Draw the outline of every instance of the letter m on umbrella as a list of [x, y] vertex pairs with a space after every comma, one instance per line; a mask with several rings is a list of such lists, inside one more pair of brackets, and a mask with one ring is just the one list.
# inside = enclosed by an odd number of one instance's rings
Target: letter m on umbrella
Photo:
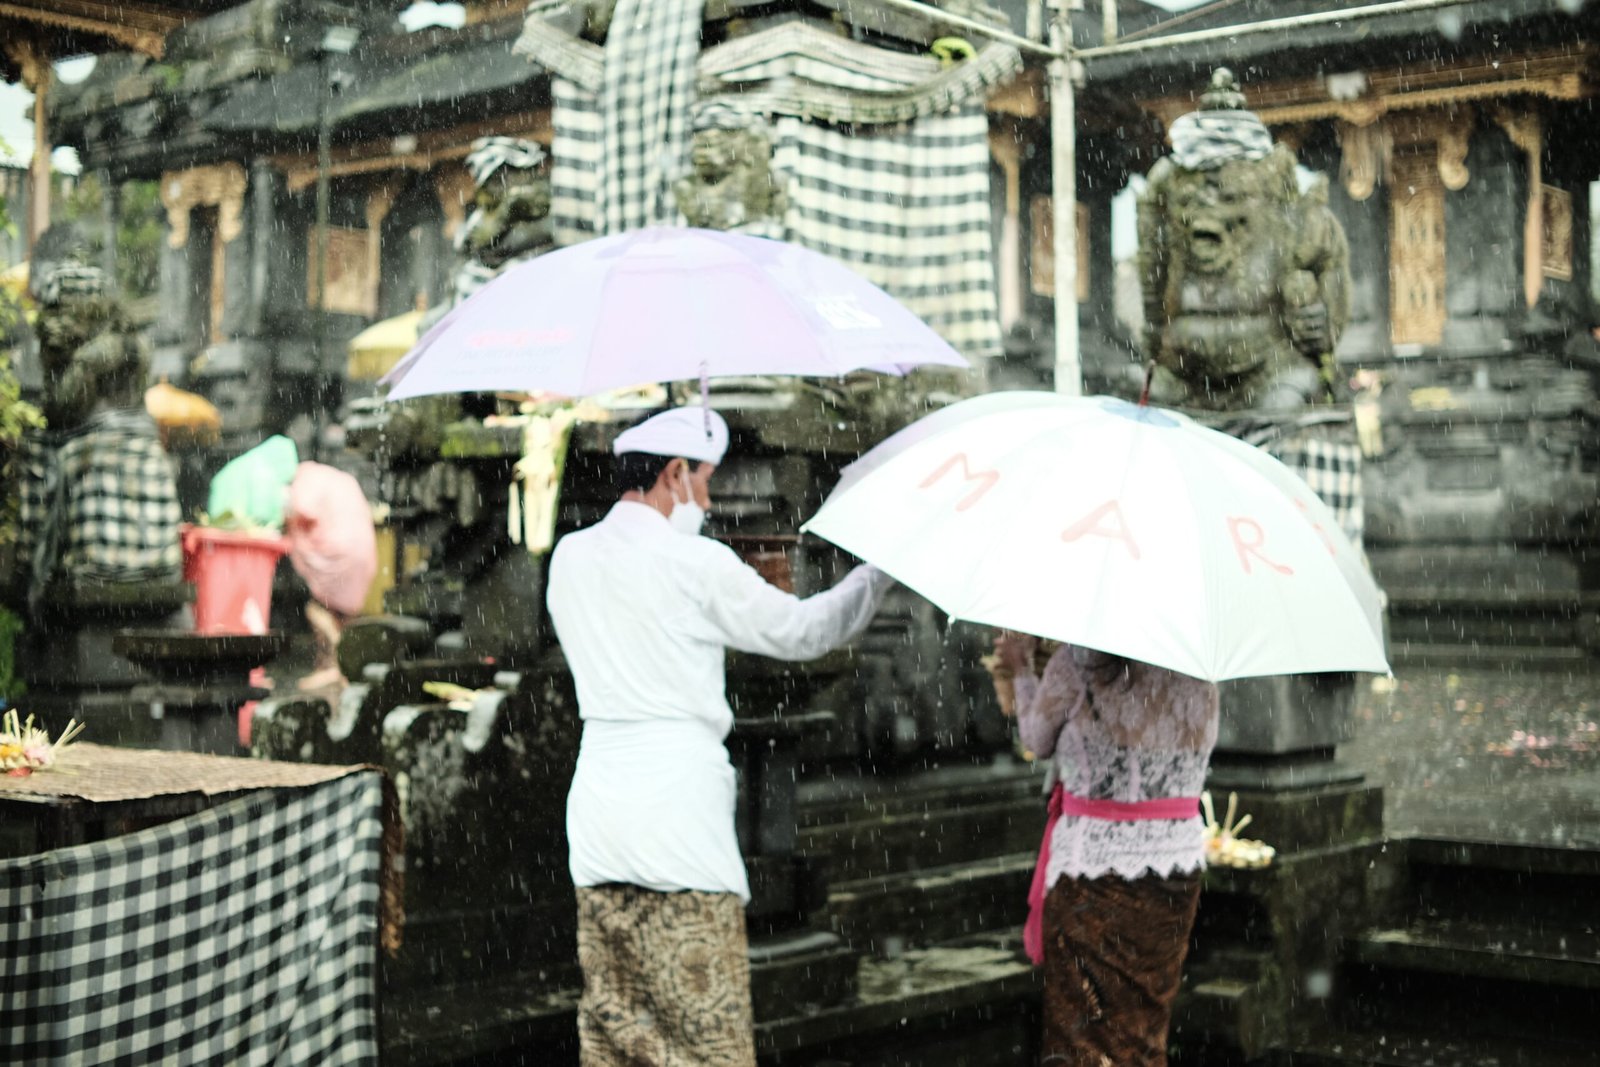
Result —
[[973, 471], [966, 453], [956, 453], [937, 468], [919, 485], [920, 489], [929, 489], [953, 472], [958, 472], [966, 483], [977, 483], [957, 504], [955, 510], [959, 512], [967, 510], [977, 503], [999, 480], [999, 472], [995, 470]]

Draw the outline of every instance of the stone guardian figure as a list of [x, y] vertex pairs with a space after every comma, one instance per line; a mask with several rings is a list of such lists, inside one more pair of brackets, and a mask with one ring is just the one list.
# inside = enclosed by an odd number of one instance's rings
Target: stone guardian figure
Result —
[[1284, 145], [1275, 145], [1265, 125], [1249, 111], [1230, 71], [1218, 68], [1198, 110], [1176, 119], [1170, 131], [1173, 152], [1153, 167], [1138, 205], [1139, 267], [1146, 326], [1145, 348], [1158, 367], [1157, 394], [1166, 403], [1213, 411], [1287, 411], [1327, 397], [1333, 351], [1348, 318], [1348, 250], [1342, 229], [1328, 208], [1325, 180], [1301, 193], [1293, 154]]
[[760, 117], [722, 101], [709, 101], [698, 105], [693, 113], [689, 171], [673, 185], [676, 204], [690, 226], [766, 236], [780, 236], [788, 201], [781, 177], [771, 166], [772, 147]]

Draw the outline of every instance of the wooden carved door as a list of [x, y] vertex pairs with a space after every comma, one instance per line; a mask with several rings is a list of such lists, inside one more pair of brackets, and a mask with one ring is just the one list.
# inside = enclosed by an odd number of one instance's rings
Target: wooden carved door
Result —
[[1393, 344], [1440, 344], [1446, 317], [1445, 298], [1446, 260], [1444, 192], [1433, 151], [1397, 155], [1393, 160], [1389, 189], [1391, 208], [1390, 244], [1391, 330]]

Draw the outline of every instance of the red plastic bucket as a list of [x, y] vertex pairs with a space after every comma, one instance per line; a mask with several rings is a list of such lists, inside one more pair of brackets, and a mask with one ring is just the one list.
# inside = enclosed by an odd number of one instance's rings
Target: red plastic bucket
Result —
[[264, 537], [206, 527], [187, 526], [183, 531], [185, 579], [195, 585], [196, 593], [194, 605], [195, 631], [202, 634], [263, 634], [269, 629], [273, 578], [279, 558], [287, 552], [287, 541], [277, 536]]

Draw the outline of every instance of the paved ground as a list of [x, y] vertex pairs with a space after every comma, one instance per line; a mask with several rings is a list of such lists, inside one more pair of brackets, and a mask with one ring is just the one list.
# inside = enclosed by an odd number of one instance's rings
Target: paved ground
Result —
[[1388, 832], [1600, 849], [1600, 669], [1584, 675], [1476, 670], [1402, 669], [1391, 684], [1386, 678], [1363, 690], [1358, 700], [1355, 739], [1340, 754], [1385, 787]]

